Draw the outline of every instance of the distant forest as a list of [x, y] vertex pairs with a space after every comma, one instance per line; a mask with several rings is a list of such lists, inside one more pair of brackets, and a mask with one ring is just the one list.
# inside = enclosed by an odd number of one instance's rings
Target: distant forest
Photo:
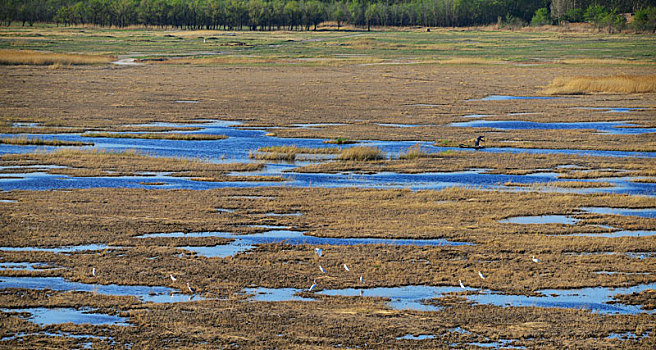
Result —
[[187, 29], [227, 29], [276, 30], [280, 29], [297, 30], [316, 30], [318, 24], [329, 21], [340, 27], [345, 24], [366, 28], [373, 26], [411, 26], [444, 27], [498, 24], [511, 26], [554, 24], [566, 22], [589, 22], [600, 28], [621, 29], [627, 24], [623, 13], [634, 13], [637, 25], [633, 28], [643, 31], [653, 31], [656, 27], [656, 0], [0, 0], [0, 20], [5, 26], [15, 22], [31, 25], [38, 22], [55, 23], [65, 25], [91, 24], [99, 26], [116, 27], [138, 25]]

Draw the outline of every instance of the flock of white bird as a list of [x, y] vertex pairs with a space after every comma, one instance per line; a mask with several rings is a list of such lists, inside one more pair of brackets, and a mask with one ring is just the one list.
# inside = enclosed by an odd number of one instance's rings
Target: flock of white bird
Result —
[[[315, 254], [319, 257], [323, 257], [323, 249], [319, 248], [314, 248]], [[316, 279], [315, 279], [310, 287], [306, 291], [310, 292], [316, 288], [317, 284]], [[468, 289], [464, 284], [461, 279], [458, 279], [459, 285], [462, 289]], [[486, 277], [481, 271], [477, 271], [479, 277], [485, 281]], [[344, 262], [343, 267], [348, 273], [352, 270]], [[531, 257], [532, 262], [537, 263], [541, 261], [534, 256]], [[319, 270], [324, 274], [326, 274], [326, 270], [319, 264]], [[364, 278], [361, 274], [359, 279], [362, 284], [364, 284]], [[362, 291], [361, 294], [362, 296]]]
[[[319, 258], [323, 257], [323, 249], [319, 248], [314, 248], [315, 253]], [[313, 284], [306, 291], [310, 292], [316, 288], [317, 284], [316, 279], [314, 279]], [[351, 270], [345, 262], [342, 266], [346, 272], [350, 272]], [[319, 270], [324, 274], [327, 274], [326, 270], [320, 265], [318, 265]], [[359, 279], [360, 283], [364, 284], [364, 279], [363, 275], [360, 275]]]
[[[323, 249], [319, 248], [314, 248], [315, 254], [319, 257], [323, 257]], [[316, 279], [314, 279], [313, 284], [306, 290], [309, 292], [313, 291], [317, 285]], [[188, 289], [190, 293], [195, 294], [195, 290], [190, 285], [188, 281], [186, 284]], [[461, 279], [458, 279], [459, 285], [462, 289], [467, 289]], [[486, 277], [481, 271], [478, 271], [478, 276], [485, 281]], [[535, 263], [541, 262], [539, 259], [532, 255], [531, 261]], [[352, 270], [344, 262], [343, 267], [345, 271], [349, 272]], [[325, 269], [320, 265], [318, 265], [319, 269], [323, 274], [327, 273]], [[171, 274], [169, 276], [172, 281], [176, 282], [178, 279]], [[93, 277], [96, 277], [96, 267], [92, 268], [92, 273]], [[364, 284], [364, 278], [361, 274], [359, 278], [360, 283]]]

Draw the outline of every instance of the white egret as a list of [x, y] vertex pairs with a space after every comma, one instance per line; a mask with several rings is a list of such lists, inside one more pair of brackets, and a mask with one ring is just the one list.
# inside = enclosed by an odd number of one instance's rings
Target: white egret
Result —
[[170, 275], [170, 279], [174, 282], [178, 279], [176, 278], [175, 278], [171, 273]]
[[322, 273], [326, 274], [326, 272], [324, 268], [320, 265], [319, 264], [319, 268]]
[[323, 249], [319, 248], [314, 248], [315, 252], [318, 256], [318, 257], [322, 257]]
[[343, 266], [346, 271], [350, 271], [350, 270], [346, 264], [343, 264]]
[[308, 290], [308, 292], [312, 291], [316, 286], [316, 280], [314, 280], [313, 284], [311, 286]]
[[92, 269], [92, 274], [95, 278], [96, 274], [96, 270], [95, 267], [93, 268]]
[[193, 294], [195, 293], [195, 291], [190, 285], [188, 281], [187, 283], [187, 287], [189, 291]]
[[538, 263], [541, 261], [538, 259], [534, 256], [532, 256], [532, 260], [534, 263]]
[[462, 282], [463, 281], [459, 280], [459, 284], [462, 289], [466, 289], [466, 288]]
[[486, 278], [482, 273], [481, 271], [478, 271], [478, 274], [481, 279], [486, 279]]
[[362, 274], [359, 279], [361, 283], [365, 284], [364, 283], [364, 281], [363, 276]]

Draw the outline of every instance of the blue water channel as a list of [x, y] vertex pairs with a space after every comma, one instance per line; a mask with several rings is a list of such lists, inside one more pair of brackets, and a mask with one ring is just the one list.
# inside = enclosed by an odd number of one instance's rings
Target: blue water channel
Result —
[[[395, 287], [323, 289], [318, 282], [316, 294], [335, 296], [354, 296], [387, 298], [389, 307], [398, 310], [438, 311], [443, 309], [439, 306], [427, 304], [427, 300], [439, 298], [455, 293], [466, 292], [468, 294], [455, 294], [477, 304], [501, 306], [526, 307], [570, 308], [583, 309], [605, 314], [636, 314], [645, 312], [653, 314], [655, 310], [643, 310], [640, 306], [610, 303], [615, 295], [622, 294], [638, 293], [648, 289], [656, 289], [656, 282], [637, 286], [616, 288], [592, 287], [573, 289], [550, 289], [537, 291], [540, 296], [510, 295], [487, 289], [479, 289], [465, 286], [464, 288], [453, 286], [431, 286], [419, 285]], [[252, 301], [289, 301], [285, 296], [299, 298], [296, 294], [304, 290], [286, 288], [284, 292], [270, 288], [248, 288], [243, 293], [254, 295]]]
[[450, 126], [459, 127], [484, 128], [491, 128], [501, 130], [527, 130], [536, 129], [559, 130], [586, 129], [591, 129], [599, 132], [613, 134], [624, 134], [622, 135], [652, 133], [656, 132], [656, 128], [640, 128], [633, 124], [621, 122], [587, 122], [565, 123], [545, 123], [525, 121], [501, 121], [479, 120], [474, 121], [451, 123]]
[[[5, 174], [0, 180], [0, 190], [36, 190], [108, 187], [182, 189], [206, 189], [228, 187], [289, 186], [354, 187], [430, 189], [439, 189], [451, 186], [467, 186], [492, 189], [505, 188], [504, 183], [547, 183], [560, 180], [555, 173], [534, 174], [529, 176], [488, 174], [483, 171], [468, 171], [445, 173], [404, 174], [394, 173], [359, 174], [349, 173], [328, 174], [324, 173], [302, 173], [294, 172], [298, 166], [312, 164], [313, 160], [290, 163], [264, 162], [264, 170], [232, 175], [275, 175], [285, 177], [286, 182], [200, 182], [185, 178], [173, 177], [166, 173], [139, 174], [135, 176], [77, 177], [48, 174], [37, 167], [30, 167], [23, 173]], [[290, 139], [268, 136], [264, 129], [237, 128], [242, 123], [234, 121], [207, 121], [199, 124], [151, 123], [144, 126], [177, 127], [196, 127], [201, 129], [182, 133], [227, 135], [227, 140], [197, 141], [98, 138], [75, 134], [22, 135], [22, 136], [94, 143], [93, 148], [114, 151], [136, 150], [154, 156], [199, 158], [218, 163], [245, 162], [262, 162], [249, 159], [249, 153], [266, 146], [294, 146], [311, 148], [336, 147], [325, 143], [319, 139]], [[433, 153], [450, 150], [464, 151], [463, 149], [450, 147], [438, 147], [429, 142], [401, 141], [362, 141], [361, 145], [380, 148], [389, 157], [394, 158], [404, 153], [412, 146], [419, 144], [424, 152]], [[635, 194], [656, 194], [656, 184], [632, 182], [629, 178], [603, 179], [613, 183], [616, 187], [606, 188], [574, 189], [567, 190], [581, 193], [592, 192], [605, 192]], [[575, 154], [597, 156], [613, 156], [654, 157], [656, 152], [631, 152], [498, 148], [486, 148], [480, 152], [507, 152]], [[0, 154], [33, 152], [38, 150], [53, 151], [56, 147], [19, 146], [0, 144]], [[323, 124], [303, 124], [295, 127], [319, 127]], [[340, 145], [341, 149], [355, 145]], [[17, 136], [4, 134], [3, 137]]]
[[184, 294], [179, 294], [177, 290], [168, 287], [158, 286], [137, 286], [109, 284], [94, 284], [69, 281], [61, 277], [18, 277], [0, 276], [0, 289], [15, 288], [38, 289], [46, 289], [58, 291], [77, 291], [92, 292], [105, 295], [126, 296], [134, 296], [144, 302], [163, 303], [183, 302], [193, 300], [202, 300], [202, 297]]

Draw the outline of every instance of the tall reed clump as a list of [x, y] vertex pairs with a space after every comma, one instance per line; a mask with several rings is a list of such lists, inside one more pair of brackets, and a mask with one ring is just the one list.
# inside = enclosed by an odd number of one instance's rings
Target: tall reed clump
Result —
[[651, 75], [622, 75], [599, 77], [562, 77], [556, 78], [547, 86], [542, 90], [546, 94], [574, 94], [597, 93], [652, 93], [656, 92], [656, 74]]
[[264, 160], [273, 160], [292, 161], [296, 159], [296, 153], [292, 151], [283, 151], [269, 152], [261, 153], [257, 152], [249, 151], [249, 158], [253, 159]]
[[421, 144], [417, 143], [416, 145], [409, 147], [408, 151], [405, 153], [400, 155], [399, 158], [402, 159], [410, 160], [425, 157], [429, 155], [427, 153], [422, 151], [421, 148]]
[[335, 154], [340, 153], [341, 149], [336, 147], [323, 147], [315, 148], [299, 147], [295, 145], [284, 145], [282, 146], [273, 146], [263, 147], [258, 150], [260, 152], [270, 152], [289, 153], [293, 153], [300, 154], [298, 153], [309, 154]]
[[324, 143], [329, 144], [336, 144], [340, 145], [351, 144], [357, 143], [357, 141], [347, 139], [342, 137], [338, 137], [338, 138], [332, 140], [328, 140], [324, 141]]
[[341, 160], [351, 160], [360, 161], [377, 160], [383, 158], [383, 154], [381, 150], [375, 147], [357, 146], [355, 147], [347, 148], [341, 151], [339, 158]]
[[116, 59], [108, 56], [78, 54], [56, 53], [51, 53], [28, 50], [0, 50], [0, 65], [83, 65], [108, 63]]

